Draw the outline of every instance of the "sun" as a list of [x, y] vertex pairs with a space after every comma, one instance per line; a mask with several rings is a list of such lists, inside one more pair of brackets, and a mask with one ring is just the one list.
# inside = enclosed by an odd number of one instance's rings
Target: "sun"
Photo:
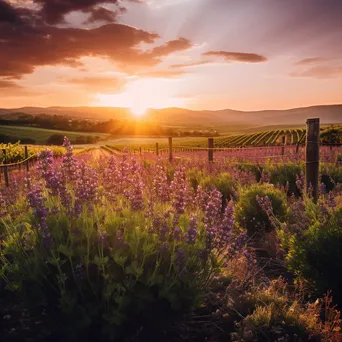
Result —
[[147, 110], [147, 106], [139, 105], [134, 105], [130, 106], [130, 109], [133, 115], [137, 117], [141, 117], [145, 114]]

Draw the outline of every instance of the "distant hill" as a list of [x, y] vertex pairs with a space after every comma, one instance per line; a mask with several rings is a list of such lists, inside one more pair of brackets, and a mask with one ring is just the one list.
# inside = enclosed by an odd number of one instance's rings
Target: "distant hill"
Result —
[[[342, 123], [342, 104], [335, 105], [323, 105], [283, 110], [241, 111], [227, 109], [214, 111], [208, 110], [197, 111], [179, 108], [153, 109], [149, 109], [142, 120], [144, 120], [167, 126], [174, 126], [198, 128], [219, 128], [221, 132], [235, 132], [258, 129], [262, 131], [264, 126], [285, 127], [304, 127], [306, 118], [319, 117], [322, 124]], [[103, 107], [50, 107], [46, 108], [36, 107], [21, 107], [23, 108], [5, 109], [0, 109], [0, 118], [17, 116], [21, 113], [34, 115], [43, 114], [68, 116], [72, 118], [79, 118], [93, 120], [124, 119], [132, 119], [132, 115], [129, 109], [125, 108]]]

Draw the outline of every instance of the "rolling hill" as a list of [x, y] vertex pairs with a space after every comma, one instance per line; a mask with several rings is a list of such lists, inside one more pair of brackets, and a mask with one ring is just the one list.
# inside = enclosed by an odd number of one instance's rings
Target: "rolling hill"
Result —
[[[258, 131], [268, 129], [272, 126], [277, 127], [304, 127], [307, 118], [320, 117], [322, 124], [342, 123], [342, 104], [324, 105], [283, 110], [242, 111], [227, 109], [214, 111], [210, 110], [197, 111], [180, 108], [149, 109], [145, 115], [141, 120], [152, 122], [166, 126], [173, 126], [197, 128], [219, 128], [221, 132], [233, 133], [234, 132], [244, 132], [254, 130]], [[101, 107], [50, 107], [46, 108], [36, 107], [21, 107], [23, 108], [5, 109], [0, 109], [0, 118], [12, 117], [20, 113], [35, 115], [41, 114], [69, 116], [71, 118], [79, 118], [93, 120], [124, 119], [131, 119], [132, 115], [128, 108]]]

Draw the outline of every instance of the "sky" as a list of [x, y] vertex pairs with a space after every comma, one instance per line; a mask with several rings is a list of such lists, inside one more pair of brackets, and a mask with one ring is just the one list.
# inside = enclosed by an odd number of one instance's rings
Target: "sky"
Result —
[[342, 0], [0, 0], [0, 108], [15, 108], [25, 106], [97, 106], [130, 107], [134, 113], [143, 113], [147, 108], [182, 107], [192, 109], [222, 109], [227, 108], [245, 110], [280, 109], [326, 104], [342, 103]]

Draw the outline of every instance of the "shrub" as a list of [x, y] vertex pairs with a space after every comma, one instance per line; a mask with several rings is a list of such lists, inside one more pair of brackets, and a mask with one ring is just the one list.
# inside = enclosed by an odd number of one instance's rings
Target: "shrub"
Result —
[[[253, 288], [248, 296], [250, 303], [252, 303], [253, 311], [237, 324], [237, 332], [232, 334], [232, 341], [321, 341], [339, 342], [341, 338], [340, 327], [341, 324], [340, 314], [331, 304], [331, 299], [326, 296], [323, 301], [319, 300], [313, 303], [305, 303], [300, 300], [299, 293], [289, 293], [287, 289], [287, 285], [281, 278], [272, 281], [268, 288]], [[323, 320], [319, 319], [323, 316]]]
[[[146, 170], [135, 158], [110, 159], [108, 164], [96, 169], [75, 158], [66, 138], [65, 145], [67, 150], [60, 165], [54, 162], [51, 151], [42, 151], [37, 168], [36, 179], [31, 179], [27, 184], [20, 217], [6, 215], [0, 242], [0, 276], [6, 283], [7, 289], [26, 301], [26, 306], [32, 310], [46, 308], [48, 315], [58, 321], [57, 329], [71, 337], [83, 337], [92, 332], [108, 340], [119, 338], [131, 331], [136, 331], [142, 326], [156, 325], [180, 312], [186, 312], [198, 303], [204, 290], [228, 258], [228, 243], [236, 234], [232, 233], [234, 208], [232, 202], [222, 214], [220, 203], [201, 209], [202, 198], [195, 205], [188, 196], [185, 173], [182, 167], [175, 169], [171, 188], [159, 174], [151, 174], [153, 186], [150, 190], [142, 175], [146, 171], [154, 172], [152, 168]], [[238, 237], [229, 250], [230, 255], [243, 248], [244, 240]], [[16, 208], [8, 205], [9, 212]], [[164, 196], [164, 190], [172, 193]]]
[[224, 205], [227, 201], [232, 199], [235, 200], [237, 199], [237, 188], [235, 180], [232, 177], [229, 173], [220, 173], [219, 175], [215, 176], [208, 176], [201, 178], [199, 184], [203, 189], [207, 190], [211, 190], [213, 187], [217, 189], [222, 195], [222, 201]]
[[288, 263], [289, 270], [299, 277], [305, 280], [315, 288], [319, 294], [322, 294], [332, 289], [332, 296], [341, 307], [342, 303], [342, 295], [341, 291], [342, 285], [342, 275], [340, 271], [342, 262], [342, 208], [335, 210], [330, 210], [325, 208], [323, 214], [321, 211], [322, 206], [311, 204], [306, 205], [309, 223], [307, 229], [293, 233], [285, 240], [283, 237], [284, 245], [287, 251], [286, 259]]
[[274, 215], [279, 219], [284, 219], [287, 213], [286, 196], [283, 192], [277, 189], [272, 185], [268, 184], [256, 184], [244, 190], [241, 194], [236, 206], [236, 219], [238, 223], [242, 228], [246, 228], [248, 233], [250, 236], [261, 233], [269, 232], [273, 230], [272, 224], [266, 212], [259, 204], [257, 200], [257, 196], [262, 197], [268, 197], [272, 204]]
[[294, 194], [298, 196], [302, 195], [296, 185], [296, 176], [301, 174], [304, 170], [303, 165], [294, 163], [285, 163], [283, 164], [274, 165], [270, 164], [264, 168], [264, 172], [269, 173], [270, 177], [270, 183], [276, 185], [278, 184], [284, 187], [288, 187], [288, 194], [290, 195]]
[[250, 172], [256, 177], [256, 181], [259, 182], [262, 176], [263, 168], [265, 168], [261, 165], [257, 164], [251, 164], [253, 163], [247, 164], [242, 163], [238, 165], [238, 169], [242, 171], [249, 172]]
[[64, 137], [64, 135], [58, 134], [54, 134], [50, 136], [47, 140], [47, 144], [50, 145], [55, 145], [59, 146], [63, 145]]
[[340, 153], [338, 153], [336, 159], [337, 164], [341, 164], [342, 162], [342, 152]]
[[192, 168], [187, 171], [187, 176], [189, 180], [191, 187], [196, 191], [201, 182], [203, 178], [207, 177], [207, 173], [203, 170], [201, 170], [197, 168]]
[[321, 175], [321, 181], [326, 187], [327, 191], [331, 191], [335, 188], [337, 184], [341, 183], [342, 185], [342, 169], [340, 166], [336, 165], [330, 165], [328, 166], [323, 164], [320, 171]]

